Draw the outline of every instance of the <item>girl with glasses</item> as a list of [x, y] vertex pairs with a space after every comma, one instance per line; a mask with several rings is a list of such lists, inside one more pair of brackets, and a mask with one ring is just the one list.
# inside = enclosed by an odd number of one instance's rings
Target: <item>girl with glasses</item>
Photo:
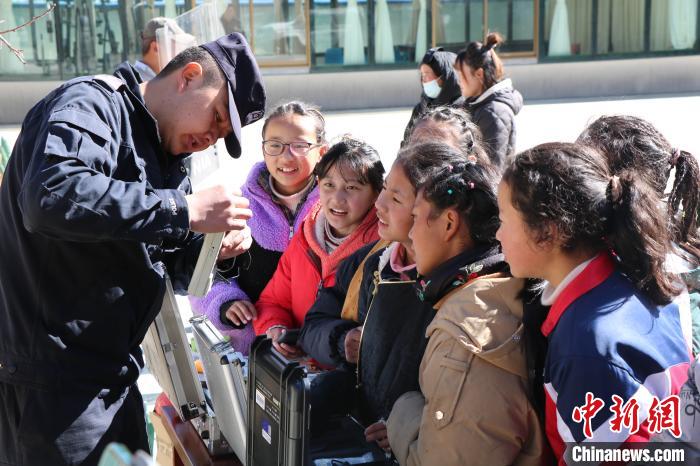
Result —
[[287, 329], [299, 329], [320, 288], [334, 285], [337, 265], [362, 246], [378, 239], [376, 210], [373, 205], [382, 187], [384, 169], [377, 153], [372, 147], [358, 140], [346, 137], [330, 148], [316, 167], [320, 196], [320, 202], [312, 210], [282, 256], [276, 271], [257, 302], [258, 317], [253, 323], [256, 334], [265, 334], [272, 339], [276, 349], [288, 357], [300, 356], [303, 352], [295, 345], [278, 341]]
[[242, 189], [244, 196], [249, 199], [253, 217], [248, 223], [252, 238], [252, 245], [246, 253], [230, 261], [220, 269], [218, 279], [208, 294], [202, 299], [190, 298], [195, 312], [207, 315], [212, 323], [225, 335], [231, 336], [233, 348], [247, 355], [255, 335], [251, 323], [259, 315], [254, 304], [275, 271], [280, 258], [311, 208], [319, 200], [318, 185], [313, 172], [317, 164], [328, 148], [325, 139], [325, 119], [317, 107], [296, 100], [276, 107], [265, 120], [262, 132], [263, 141], [262, 148], [264, 160], [254, 165]]

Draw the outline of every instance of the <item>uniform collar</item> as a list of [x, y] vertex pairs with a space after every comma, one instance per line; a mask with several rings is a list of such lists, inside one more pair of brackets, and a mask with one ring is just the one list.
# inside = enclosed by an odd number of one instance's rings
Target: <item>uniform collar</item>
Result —
[[[137, 72], [132, 65], [127, 62], [122, 62], [113, 73], [124, 82], [127, 88], [130, 102], [136, 112], [140, 115], [145, 126], [146, 133], [153, 136], [153, 143], [157, 145], [160, 153], [166, 162], [170, 162], [171, 158], [167, 156], [162, 149], [162, 141], [159, 132], [157, 122], [146, 106], [145, 101], [140, 89], [141, 79]], [[190, 154], [182, 154], [186, 156]]]
[[[549, 336], [568, 307], [579, 298], [602, 283], [612, 274], [615, 269], [614, 261], [608, 252], [604, 252], [599, 254], [592, 260], [572, 279], [566, 284], [562, 290], [556, 290], [556, 296], [546, 319], [540, 328], [545, 337]], [[576, 272], [575, 268], [572, 273]]]

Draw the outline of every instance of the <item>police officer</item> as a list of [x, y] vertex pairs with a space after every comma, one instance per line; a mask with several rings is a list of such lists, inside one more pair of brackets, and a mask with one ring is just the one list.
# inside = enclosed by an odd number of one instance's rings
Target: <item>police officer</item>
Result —
[[117, 440], [132, 449], [148, 449], [142, 398], [135, 385], [143, 360], [139, 345], [160, 307], [164, 296], [166, 267], [171, 277], [191, 274], [203, 233], [240, 230], [251, 215], [245, 198], [220, 186], [192, 194], [182, 160], [191, 152], [202, 150], [224, 137], [229, 155], [240, 156], [240, 128], [263, 117], [265, 94], [260, 73], [249, 46], [239, 33], [182, 52], [152, 80], [143, 84], [127, 62], [112, 75], [75, 78], [53, 91], [29, 111], [9, 161], [0, 194], [0, 464], [31, 465], [96, 464], [106, 444]]

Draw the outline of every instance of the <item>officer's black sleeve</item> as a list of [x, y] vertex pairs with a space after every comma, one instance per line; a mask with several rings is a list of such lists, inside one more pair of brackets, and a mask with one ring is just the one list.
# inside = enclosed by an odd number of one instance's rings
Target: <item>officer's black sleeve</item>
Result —
[[[146, 179], [140, 179], [138, 167], [133, 167], [135, 158], [126, 153], [130, 149], [120, 146], [118, 109], [112, 97], [98, 90], [92, 82], [74, 86], [78, 91], [68, 92], [52, 107], [48, 117], [42, 121], [34, 151], [18, 199], [25, 227], [30, 231], [62, 239], [76, 241], [98, 241], [108, 239], [125, 239], [157, 244], [164, 238], [185, 239], [189, 229], [189, 219], [184, 193], [175, 189], [154, 189]], [[121, 179], [127, 179], [131, 170], [135, 181], [121, 181], [111, 176], [119, 173]]]
[[163, 260], [169, 273], [175, 293], [186, 294], [189, 286], [204, 239], [204, 235], [199, 233], [190, 232], [184, 241], [167, 241], [163, 242], [164, 256]]

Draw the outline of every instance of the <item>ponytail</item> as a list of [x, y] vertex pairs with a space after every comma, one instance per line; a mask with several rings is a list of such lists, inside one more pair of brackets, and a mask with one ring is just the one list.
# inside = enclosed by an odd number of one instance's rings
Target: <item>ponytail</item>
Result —
[[671, 164], [676, 170], [672, 189], [668, 199], [668, 214], [672, 223], [673, 233], [673, 239], [684, 249], [694, 257], [697, 266], [700, 259], [700, 240], [698, 236], [698, 228], [700, 224], [700, 170], [697, 159], [691, 153], [675, 149]]
[[639, 289], [646, 293], [654, 302], [661, 304], [669, 302], [682, 291], [675, 276], [668, 273], [665, 267], [666, 257], [670, 249], [670, 242], [663, 213], [660, 209], [658, 196], [649, 185], [636, 179], [634, 172], [629, 171], [617, 176], [611, 177], [606, 192], [611, 211], [606, 240], [608, 246], [620, 260], [619, 267], [635, 285]]
[[455, 65], [458, 69], [465, 64], [474, 71], [482, 68], [484, 76], [484, 90], [488, 89], [503, 79], [504, 74], [503, 65], [501, 60], [494, 49], [504, 42], [503, 36], [496, 32], [490, 32], [487, 37], [484, 43], [476, 41], [468, 43], [466, 47], [457, 54]]
[[672, 169], [675, 168], [675, 177], [668, 201], [668, 227], [671, 233], [671, 239], [687, 252], [688, 259], [697, 265], [700, 261], [700, 241], [698, 237], [698, 226], [700, 226], [700, 172], [697, 159], [690, 153], [673, 148], [666, 138], [649, 122], [637, 117], [626, 115], [601, 116], [592, 123], [579, 135], [577, 142], [596, 148], [606, 156], [608, 164], [612, 173], [619, 174], [626, 170], [631, 170], [642, 176], [655, 190], [659, 198], [664, 195]]
[[[537, 243], [555, 243], [563, 251], [586, 250], [593, 252], [609, 250], [619, 259], [619, 267], [639, 290], [643, 291], [655, 302], [661, 304], [670, 302], [682, 290], [676, 277], [665, 270], [666, 255], [671, 251], [669, 233], [658, 194], [632, 170], [623, 172], [618, 176], [611, 176], [606, 158], [593, 148], [571, 143], [547, 143], [518, 154], [504, 171], [503, 180], [510, 187], [512, 204], [519, 211]], [[556, 237], [551, 236], [552, 231], [556, 232]]]

